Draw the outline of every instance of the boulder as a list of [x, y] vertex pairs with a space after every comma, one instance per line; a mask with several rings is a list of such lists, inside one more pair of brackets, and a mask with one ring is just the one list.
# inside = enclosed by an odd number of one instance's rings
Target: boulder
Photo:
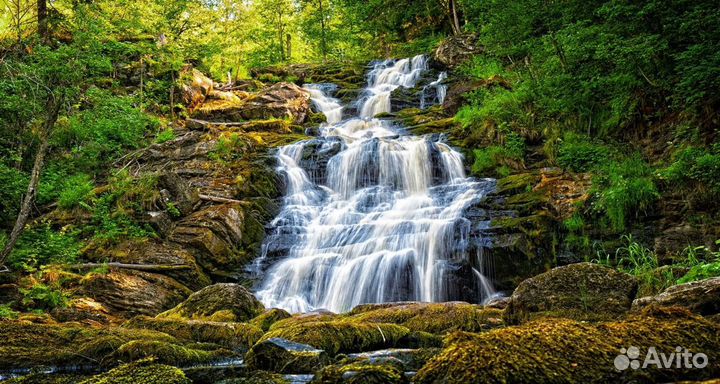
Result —
[[127, 318], [138, 315], [144, 315], [153, 316], [176, 305], [193, 292], [190, 289], [170, 277], [154, 273], [122, 269], [112, 269], [106, 274], [93, 274], [82, 281], [82, 290], [85, 295], [100, 303], [114, 315]]
[[712, 278], [678, 285], [672, 286], [657, 295], [639, 298], [632, 303], [633, 309], [639, 309], [650, 305], [671, 306], [677, 306], [686, 308], [692, 312], [706, 316], [720, 314], [720, 277]]
[[444, 40], [438, 47], [434, 53], [433, 57], [435, 61], [450, 69], [454, 69], [458, 67], [469, 60], [474, 56], [482, 52], [483, 48], [478, 45], [478, 37], [474, 34], [463, 34], [465, 35], [451, 36]]
[[326, 367], [317, 373], [311, 384], [409, 384], [410, 382], [403, 371], [400, 364], [388, 361], [382, 364], [376, 364], [369, 362], [350, 362], [342, 361], [340, 363]]
[[555, 268], [550, 271], [524, 281], [518, 286], [511, 297], [505, 312], [505, 321], [511, 324], [518, 324], [530, 319], [546, 316], [568, 317], [579, 320], [600, 320], [617, 318], [629, 310], [638, 288], [638, 281], [632, 276], [607, 267], [592, 263], [578, 263]]
[[[720, 357], [720, 326], [683, 310], [657, 310], [647, 311], [622, 321], [593, 324], [567, 319], [542, 319], [514, 327], [509, 327], [481, 334], [467, 333], [456, 333], [446, 339], [446, 346], [438, 356], [432, 359], [418, 372], [413, 381], [418, 384], [508, 383], [552, 383], [671, 382], [712, 378], [720, 374], [720, 365], [714, 364]], [[668, 369], [649, 366], [638, 370], [615, 364], [631, 361], [623, 354], [631, 345], [640, 348], [641, 364], [650, 346], [655, 347], [657, 352], [667, 355], [675, 352], [679, 345], [693, 353], [705, 353], [710, 364], [703, 369], [689, 367]]]
[[308, 345], [297, 343], [281, 338], [271, 338], [255, 344], [245, 357], [245, 361], [251, 369], [262, 370], [283, 373], [312, 373], [330, 363], [330, 359], [326, 352]]
[[279, 83], [261, 91], [244, 106], [241, 113], [245, 119], [256, 119], [285, 118], [289, 119], [296, 124], [302, 124], [311, 112], [310, 94], [298, 86], [291, 83]]
[[192, 188], [189, 183], [175, 172], [169, 171], [158, 174], [158, 187], [161, 188], [161, 195], [163, 196], [165, 205], [172, 204], [178, 211], [183, 216], [191, 213], [196, 205], [200, 201], [197, 189]]
[[273, 308], [256, 317], [249, 321], [249, 323], [258, 327], [264, 331], [268, 331], [271, 326], [277, 322], [284, 319], [292, 317], [288, 312], [282, 309]]
[[367, 364], [371, 364], [380, 365], [390, 363], [401, 366], [404, 371], [416, 371], [426, 364], [428, 360], [437, 355], [442, 350], [439, 348], [425, 348], [421, 349], [391, 349], [368, 352], [352, 354], [348, 355], [347, 360], [353, 362], [363, 362]]
[[105, 373], [100, 374], [83, 381], [79, 381], [80, 384], [178, 384], [192, 384], [191, 380], [187, 378], [181, 370], [173, 366], [155, 363], [153, 359], [147, 359], [119, 366]]
[[251, 292], [241, 285], [230, 283], [220, 283], [206, 287], [199, 291], [192, 294], [184, 302], [173, 308], [156, 316], [159, 318], [205, 320], [210, 321], [236, 322], [249, 320], [263, 313], [265, 307], [254, 296]]

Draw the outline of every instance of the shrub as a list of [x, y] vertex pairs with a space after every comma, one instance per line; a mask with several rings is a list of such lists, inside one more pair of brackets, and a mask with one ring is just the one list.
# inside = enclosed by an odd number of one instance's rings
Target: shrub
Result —
[[596, 142], [591, 141], [585, 136], [571, 134], [566, 136], [560, 145], [558, 151], [557, 161], [559, 165], [575, 172], [587, 172], [607, 162], [611, 154], [610, 148]]
[[94, 188], [93, 182], [89, 176], [85, 174], [79, 174], [70, 177], [66, 180], [65, 185], [59, 196], [58, 202], [58, 206], [63, 209], [69, 209], [86, 202]]
[[175, 133], [172, 129], [168, 128], [158, 133], [155, 139], [155, 143], [161, 144], [172, 140], [176, 137]]
[[594, 203], [594, 209], [606, 215], [613, 229], [620, 231], [624, 230], [630, 214], [634, 212], [635, 216], [645, 211], [658, 199], [660, 195], [655, 184], [653, 175], [652, 168], [639, 157], [635, 157], [618, 162], [612, 162], [600, 168], [593, 182], [593, 191], [597, 199]]
[[17, 318], [19, 314], [18, 312], [13, 310], [8, 304], [0, 304], [0, 320], [5, 319], [15, 319]]
[[76, 232], [59, 231], [50, 227], [48, 224], [24, 231], [20, 237], [9, 258], [9, 264], [15, 269], [30, 271], [35, 271], [39, 266], [51, 263], [72, 263], [76, 261], [80, 251], [82, 244], [78, 241]]
[[60, 290], [49, 287], [44, 284], [38, 283], [29, 288], [25, 289], [21, 288], [19, 292], [23, 295], [22, 304], [27, 307], [33, 308], [44, 309], [48, 310], [59, 307], [66, 307], [68, 303], [68, 296]]
[[584, 228], [585, 224], [582, 216], [576, 213], [571, 217], [567, 219], [563, 222], [564, 227], [570, 232], [580, 232]]
[[475, 158], [472, 168], [472, 172], [477, 175], [482, 176], [494, 171], [494, 173], [502, 177], [510, 175], [510, 168], [520, 168], [523, 161], [525, 150], [525, 142], [520, 136], [510, 131], [506, 136], [506, 141], [504, 145], [498, 146], [492, 146], [480, 149], [476, 149], [473, 153]]
[[707, 186], [716, 194], [720, 194], [720, 144], [715, 144], [711, 149], [691, 148], [687, 148], [679, 151], [674, 155], [675, 161], [669, 166], [660, 172], [660, 175], [672, 183], [678, 183], [689, 184], [693, 182], [701, 183]]

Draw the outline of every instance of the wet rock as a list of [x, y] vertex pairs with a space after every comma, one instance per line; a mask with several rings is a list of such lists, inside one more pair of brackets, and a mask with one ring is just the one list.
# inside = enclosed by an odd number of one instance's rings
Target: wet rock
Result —
[[581, 320], [596, 320], [613, 319], [625, 314], [630, 308], [638, 288], [637, 278], [614, 269], [592, 263], [579, 263], [555, 268], [550, 271], [524, 281], [516, 288], [505, 311], [505, 320], [511, 324], [517, 324], [535, 318], [548, 316], [566, 317]]
[[641, 364], [649, 346], [655, 347], [658, 353], [671, 354], [679, 345], [694, 353], [706, 353], [709, 362], [717, 361], [720, 356], [720, 326], [683, 310], [664, 310], [660, 311], [647, 311], [622, 321], [593, 324], [566, 319], [542, 319], [522, 325], [480, 334], [466, 333], [456, 333], [446, 339], [446, 348], [435, 358], [430, 360], [415, 376], [414, 382], [418, 384], [504, 383], [508, 382], [529, 383], [581, 383], [638, 382], [670, 382], [708, 378], [720, 375], [720, 366], [710, 363], [705, 369], [689, 368], [667, 369], [651, 366], [641, 369], [617, 370], [614, 363], [622, 348], [633, 346], [640, 347]]
[[185, 320], [147, 317], [145, 316], [138, 316], [124, 323], [122, 327], [136, 329], [148, 329], [166, 333], [179, 339], [216, 344], [234, 350], [247, 350], [255, 344], [263, 335], [263, 331], [259, 328], [253, 325], [243, 323], [223, 322], [218, 322], [194, 320]]
[[212, 384], [291, 384], [289, 381], [285, 380], [284, 376], [280, 374], [263, 371], [256, 371], [251, 373], [244, 377], [239, 377], [223, 380]]
[[264, 307], [251, 292], [241, 285], [229, 283], [221, 283], [206, 287], [199, 291], [194, 293], [183, 302], [174, 308], [158, 315], [157, 318], [182, 319], [233, 322], [247, 321], [263, 313]]
[[635, 300], [632, 305], [634, 309], [638, 309], [652, 305], [669, 306], [677, 306], [686, 308], [692, 312], [706, 316], [720, 314], [720, 277], [717, 277], [673, 286], [654, 296], [643, 297]]
[[193, 292], [188, 288], [170, 277], [154, 273], [129, 270], [111, 270], [108, 274], [93, 274], [82, 281], [82, 290], [85, 295], [104, 305], [112, 313], [122, 317], [131, 317], [137, 315], [144, 315], [153, 316], [176, 305]]
[[294, 342], [280, 338], [270, 338], [256, 344], [246, 355], [246, 362], [251, 369], [265, 370], [282, 373], [312, 373], [330, 363], [330, 359], [326, 352], [308, 345]]
[[437, 62], [448, 68], [453, 69], [458, 67], [469, 60], [474, 56], [482, 52], [483, 48], [478, 45], [478, 37], [474, 34], [464, 34], [466, 35], [452, 36], [447, 38], [440, 44], [434, 53], [433, 59]]
[[440, 352], [441, 348], [428, 348], [424, 349], [389, 349], [348, 355], [347, 360], [353, 362], [362, 362], [369, 364], [381, 365], [391, 363], [395, 365], [401, 365], [404, 371], [418, 371], [429, 360]]
[[396, 364], [392, 361], [387, 361], [383, 364], [374, 364], [366, 362], [362, 362], [348, 363], [344, 361], [337, 364], [329, 366], [318, 372], [311, 383], [318, 384], [404, 384], [409, 384], [409, 381], [402, 369], [400, 364]]
[[112, 355], [114, 359], [126, 362], [130, 362], [151, 357], [164, 364], [171, 364], [177, 366], [185, 366], [210, 363], [225, 360], [234, 357], [238, 357], [233, 352], [212, 345], [194, 344], [181, 345], [169, 342], [153, 340], [134, 340], [121, 345]]

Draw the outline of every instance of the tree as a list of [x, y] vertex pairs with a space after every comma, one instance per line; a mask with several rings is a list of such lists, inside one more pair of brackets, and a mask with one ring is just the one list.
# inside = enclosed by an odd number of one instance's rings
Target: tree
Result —
[[7, 13], [6, 14], [9, 18], [8, 23], [10, 28], [12, 28], [17, 44], [22, 44], [23, 39], [28, 32], [29, 26], [35, 22], [34, 18], [35, 2], [28, 0], [3, 0], [1, 4]]
[[47, 4], [47, 0], [37, 0], [37, 14], [38, 34], [42, 39], [47, 41], [49, 31], [48, 28], [48, 19]]

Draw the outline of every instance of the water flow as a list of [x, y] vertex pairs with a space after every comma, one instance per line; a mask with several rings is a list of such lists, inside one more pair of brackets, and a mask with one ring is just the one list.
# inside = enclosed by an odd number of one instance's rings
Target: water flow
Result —
[[443, 104], [446, 97], [447, 91], [447, 85], [443, 83], [447, 78], [447, 72], [441, 72], [438, 77], [438, 79], [427, 85], [422, 89], [421, 97], [421, 101], [420, 108], [424, 109], [428, 106], [427, 99], [427, 94], [430, 89], [435, 89], [434, 99], [430, 101], [432, 102], [436, 101], [438, 105], [439, 104]]
[[[435, 136], [405, 136], [386, 121], [373, 118], [377, 113], [390, 111], [390, 92], [400, 86], [413, 87], [427, 67], [426, 57], [420, 56], [411, 59], [376, 63], [368, 76], [367, 96], [360, 109], [360, 116], [342, 121], [342, 105], [327, 94], [332, 89], [316, 85], [306, 86], [316, 107], [326, 115], [328, 123], [322, 125], [320, 138], [283, 147], [278, 153], [279, 169], [286, 177], [286, 192], [283, 209], [273, 223], [275, 239], [291, 236], [293, 240], [287, 255], [271, 267], [256, 294], [266, 306], [282, 308], [292, 312], [303, 312], [323, 308], [337, 312], [346, 311], [359, 304], [407, 300], [430, 301], [448, 301], [456, 298], [457, 285], [450, 277], [457, 272], [457, 261], [466, 259], [469, 240], [470, 222], [462, 216], [466, 208], [483, 197], [493, 187], [490, 181], [467, 178], [464, 173], [462, 156]], [[341, 147], [327, 161], [324, 178], [311, 177], [302, 166], [312, 150], [321, 153], [340, 141]]]

